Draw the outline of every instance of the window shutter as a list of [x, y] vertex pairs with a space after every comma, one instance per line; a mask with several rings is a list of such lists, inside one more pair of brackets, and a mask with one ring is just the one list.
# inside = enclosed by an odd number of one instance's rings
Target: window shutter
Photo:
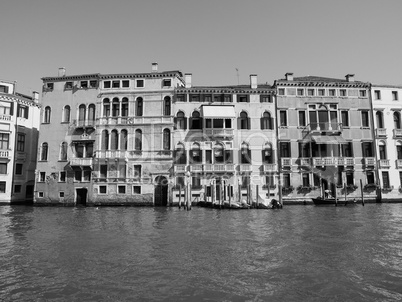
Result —
[[187, 130], [187, 118], [185, 117], [183, 118], [184, 122], [184, 130]]
[[174, 130], [177, 130], [177, 117], [174, 117]]
[[13, 110], [14, 112], [13, 108], [14, 110], [14, 103], [11, 103], [10, 110], [10, 115], [13, 115]]
[[26, 110], [24, 112], [24, 118], [28, 119], [29, 115], [29, 108], [27, 105], [25, 108]]

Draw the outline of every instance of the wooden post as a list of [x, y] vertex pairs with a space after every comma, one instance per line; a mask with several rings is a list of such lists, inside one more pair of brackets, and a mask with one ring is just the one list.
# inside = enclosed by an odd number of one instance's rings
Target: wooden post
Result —
[[281, 207], [283, 206], [282, 193], [282, 186], [281, 182], [280, 175], [278, 175], [278, 191], [279, 203]]
[[364, 205], [364, 195], [363, 192], [364, 194], [363, 189], [362, 179], [360, 179], [361, 194], [362, 202], [363, 207]]
[[178, 206], [180, 210], [181, 207], [181, 185], [179, 185], [179, 203]]
[[256, 207], [259, 208], [259, 187], [260, 186], [256, 185], [256, 196], [257, 198], [256, 203]]
[[344, 190], [345, 202], [345, 206], [347, 203], [347, 186], [345, 182], [344, 185]]
[[229, 206], [229, 210], [231, 207], [231, 187], [229, 183], [228, 188], [228, 192]]
[[212, 208], [214, 206], [215, 198], [215, 185], [216, 184], [212, 183], [211, 188], [211, 204]]
[[192, 193], [191, 189], [191, 185], [189, 183], [188, 185], [189, 195], [187, 207], [187, 210], [191, 210], [191, 204], [192, 206], [191, 201]]
[[240, 205], [242, 202], [242, 195], [241, 188], [241, 184], [238, 184], [238, 188], [239, 200]]
[[207, 200], [207, 187], [208, 186], [204, 185], [204, 202], [206, 206]]

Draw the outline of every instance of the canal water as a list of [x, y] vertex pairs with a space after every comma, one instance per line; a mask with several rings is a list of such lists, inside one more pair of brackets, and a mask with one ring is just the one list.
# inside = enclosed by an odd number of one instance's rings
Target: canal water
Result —
[[402, 301], [402, 204], [365, 204], [367, 206], [341, 207], [288, 206], [280, 210], [219, 210], [193, 207], [191, 211], [175, 208], [106, 207], [96, 208], [1, 206], [0, 211], [0, 301]]

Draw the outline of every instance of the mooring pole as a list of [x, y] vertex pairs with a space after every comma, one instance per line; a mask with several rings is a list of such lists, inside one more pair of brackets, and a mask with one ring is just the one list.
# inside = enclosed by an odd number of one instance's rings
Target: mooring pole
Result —
[[179, 185], [179, 203], [178, 206], [180, 210], [181, 207], [181, 185]]
[[191, 210], [191, 204], [192, 206], [191, 202], [192, 192], [190, 182], [188, 185], [189, 195], [187, 207], [187, 210]]
[[361, 192], [362, 204], [364, 207], [364, 195], [363, 192], [364, 194], [363, 189], [362, 179], [360, 179], [360, 184]]
[[259, 187], [260, 186], [256, 185], [256, 199], [257, 197], [256, 204], [257, 206], [255, 207], [259, 208]]

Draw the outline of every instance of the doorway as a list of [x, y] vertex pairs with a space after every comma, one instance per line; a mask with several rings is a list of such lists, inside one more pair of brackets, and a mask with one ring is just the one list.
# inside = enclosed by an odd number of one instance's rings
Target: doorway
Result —
[[77, 188], [76, 191], [76, 205], [79, 205], [86, 206], [87, 198], [87, 188]]
[[155, 180], [154, 199], [154, 205], [157, 206], [167, 206], [168, 200], [168, 181], [166, 177], [162, 176], [158, 176]]

